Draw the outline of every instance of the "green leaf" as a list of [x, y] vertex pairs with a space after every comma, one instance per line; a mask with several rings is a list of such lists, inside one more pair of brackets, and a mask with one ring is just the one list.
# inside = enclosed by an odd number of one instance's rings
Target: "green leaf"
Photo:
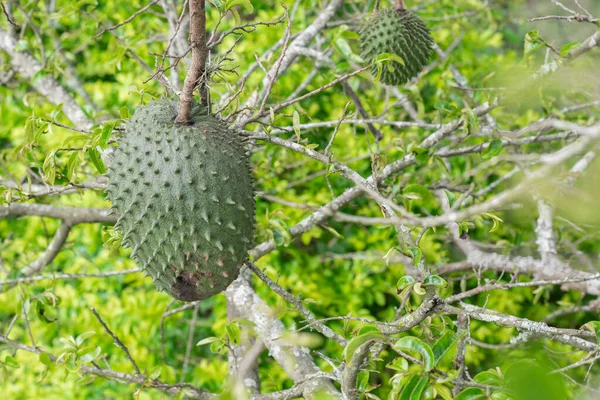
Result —
[[25, 142], [29, 144], [34, 143], [35, 139], [35, 134], [34, 136], [35, 130], [35, 124], [36, 118], [34, 117], [28, 117], [26, 121], [24, 129], [25, 135]]
[[114, 124], [106, 124], [102, 129], [98, 144], [102, 150], [106, 149], [108, 145], [108, 142], [111, 136], [115, 126]]
[[234, 323], [238, 325], [241, 325], [249, 327], [255, 327], [256, 325], [257, 324], [248, 319], [244, 318], [234, 318], [232, 321], [231, 319], [231, 323]]
[[355, 352], [360, 346], [368, 342], [375, 341], [384, 341], [384, 337], [378, 330], [377, 332], [373, 331], [358, 336], [353, 338], [346, 346], [343, 352], [346, 363], [350, 363]]
[[345, 58], [349, 61], [357, 63], [362, 63], [365, 61], [361, 57], [353, 52], [351, 47], [345, 39], [340, 37], [334, 41], [336, 47]]
[[219, 342], [223, 341], [219, 338], [215, 337], [210, 337], [203, 339], [198, 342], [197, 342], [196, 346], [200, 346], [213, 343], [215, 342]]
[[95, 335], [96, 332], [94, 331], [87, 331], [77, 336], [77, 337], [75, 340], [75, 342], [77, 346], [81, 346], [84, 342], [86, 340], [91, 337]]
[[583, 325], [583, 327], [593, 332], [596, 336], [596, 340], [599, 345], [600, 343], [600, 322], [598, 321], [591, 321]]
[[418, 247], [412, 247], [411, 246], [410, 251], [412, 255], [414, 265], [418, 265], [420, 262], [422, 257], [422, 253], [420, 248]]
[[155, 380], [159, 378], [162, 373], [162, 366], [156, 366], [152, 368], [149, 373], [149, 378], [153, 380]]
[[532, 30], [527, 33], [525, 37], [524, 46], [524, 55], [526, 56], [530, 54], [541, 47], [543, 47], [546, 43], [539, 35], [539, 30]]
[[300, 140], [300, 118], [299, 113], [295, 110], [294, 109], [293, 116], [293, 129], [295, 133], [298, 140]]
[[402, 65], [403, 66], [405, 66], [405, 61], [399, 56], [395, 54], [391, 53], [381, 53], [374, 59], [373, 63], [376, 64], [387, 63], [392, 62], [396, 62]]
[[395, 247], [391, 247], [382, 258], [385, 262], [385, 266], [389, 266], [392, 258], [393, 253], [395, 252], [402, 253]]
[[413, 375], [403, 389], [399, 398], [399, 400], [419, 400], [428, 382], [428, 377], [423, 376]]
[[431, 202], [434, 198], [433, 194], [425, 186], [418, 184], [409, 184], [403, 189], [403, 193], [405, 194], [409, 193], [417, 195], [409, 198], [414, 199], [421, 200], [425, 202]]
[[6, 355], [4, 362], [5, 365], [9, 367], [17, 369], [18, 367], [19, 369], [19, 364], [12, 356]]
[[356, 32], [350, 29], [348, 29], [347, 25], [342, 25], [342, 28], [347, 28], [339, 34], [339, 37], [352, 40], [358, 40], [360, 37], [360, 35]]
[[52, 361], [48, 353], [47, 353], [44, 352], [39, 354], [39, 361], [46, 366], [49, 367], [52, 365]]
[[435, 384], [434, 387], [440, 397], [445, 400], [453, 400], [453, 396], [451, 390], [447, 387], [443, 385], [439, 384]]
[[208, 0], [209, 2], [215, 6], [220, 13], [221, 15], [224, 11], [223, 4], [221, 0]]
[[447, 281], [440, 277], [441, 276], [433, 275], [429, 275], [424, 279], [423, 286], [427, 286], [446, 287], [447, 285]]
[[515, 400], [515, 397], [511, 396], [509, 393], [502, 391], [494, 391], [489, 398], [491, 400]]
[[414, 284], [413, 287], [414, 292], [418, 294], [419, 295], [425, 295], [426, 293], [426, 292], [423, 288], [422, 284], [419, 282], [418, 282]]
[[413, 147], [412, 146], [411, 151], [415, 156], [415, 160], [417, 164], [422, 165], [426, 164], [429, 158], [429, 150], [427, 149], [422, 148], [418, 147]]
[[230, 324], [226, 326], [226, 331], [228, 336], [229, 342], [236, 345], [240, 343], [240, 330], [238, 325], [236, 324]]
[[94, 361], [99, 356], [101, 352], [101, 348], [98, 346], [92, 351], [87, 352], [85, 353], [79, 357], [79, 361], [83, 363], [88, 363]]
[[227, 1], [226, 10], [230, 10], [233, 7], [238, 6], [242, 6], [245, 10], [249, 14], [253, 13], [254, 9], [250, 1], [248, 0], [229, 0], [231, 1]]
[[573, 50], [581, 45], [581, 43], [579, 42], [571, 42], [561, 47], [560, 53], [561, 57], [565, 57]]
[[120, 108], [120, 118], [124, 120], [127, 119], [129, 119], [131, 116], [129, 109], [125, 106], [124, 106]]
[[435, 364], [435, 358], [431, 347], [419, 339], [415, 337], [411, 336], [407, 336], [400, 339], [394, 344], [394, 348], [401, 350], [411, 350], [419, 352], [421, 354], [425, 369], [427, 371], [431, 370]]
[[488, 370], [480, 372], [472, 379], [479, 384], [495, 386], [503, 386], [503, 381], [501, 376], [499, 376], [498, 371], [493, 369]]
[[[234, 21], [236, 26], [242, 25], [241, 24], [241, 17], [237, 9], [235, 8], [231, 8], [227, 11], [231, 12], [234, 17]], [[212, 344], [211, 346], [211, 351], [212, 349]], [[214, 350], [213, 352], [215, 352]]]
[[432, 347], [432, 351], [434, 355], [434, 365], [437, 365], [442, 358], [450, 349], [456, 342], [458, 336], [452, 331], [448, 330], [440, 337]]
[[387, 368], [398, 371], [408, 371], [408, 369], [409, 365], [407, 360], [401, 357], [398, 357], [393, 361], [386, 366]]
[[88, 148], [87, 152], [92, 162], [100, 174], [102, 174], [106, 173], [106, 169], [105, 165], [100, 156], [100, 152], [95, 148]]
[[484, 399], [486, 398], [485, 394], [482, 389], [476, 388], [467, 388], [458, 394], [454, 399], [455, 400], [471, 400]]
[[43, 165], [44, 181], [52, 186], [54, 184], [56, 175], [55, 158], [56, 150], [53, 150], [47, 155]]
[[63, 106], [63, 103], [60, 103], [51, 111], [50, 116], [51, 119], [54, 120], [57, 118], [62, 110]]
[[334, 236], [337, 238], [343, 239], [344, 237], [338, 232], [333, 228], [329, 226], [325, 225], [322, 225], [322, 227], [332, 234]]
[[52, 323], [56, 321], [58, 317], [57, 317], [55, 309], [52, 307], [47, 307], [43, 301], [36, 301], [36, 314], [39, 320], [46, 323]]
[[446, 197], [451, 208], [453, 205], [457, 199], [455, 194], [447, 190], [444, 190]]
[[275, 114], [273, 107], [269, 107], [270, 120], [272, 124], [273, 123], [274, 123], [276, 119]]
[[74, 151], [70, 156], [67, 162], [67, 178], [71, 183], [73, 180], [74, 175], [75, 177], [75, 170], [80, 153], [78, 151]]
[[369, 371], [364, 370], [360, 370], [358, 375], [357, 382], [357, 388], [359, 392], [364, 392], [366, 389], [368, 385], [369, 379]]
[[489, 213], [485, 213], [482, 215], [488, 217], [492, 220], [493, 224], [492, 229], [490, 229], [490, 233], [495, 231], [498, 229], [499, 225], [499, 223], [504, 222], [501, 218], [492, 213], [488, 212]]
[[75, 135], [71, 135], [64, 140], [62, 144], [62, 147], [69, 147], [72, 142], [79, 141], [87, 142], [90, 138], [88, 135], [80, 134], [73, 134]]
[[412, 285], [417, 282], [416, 281], [412, 276], [405, 275], [399, 279], [396, 285], [397, 291], [399, 292], [403, 290], [410, 285]]
[[494, 139], [481, 153], [483, 158], [486, 159], [492, 158], [500, 153], [503, 147], [503, 144], [501, 139]]

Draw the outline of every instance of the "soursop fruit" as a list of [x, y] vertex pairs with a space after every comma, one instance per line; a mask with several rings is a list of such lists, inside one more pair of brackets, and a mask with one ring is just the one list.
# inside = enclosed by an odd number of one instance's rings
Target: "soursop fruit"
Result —
[[[423, 69], [431, 54], [433, 42], [428, 28], [420, 18], [409, 10], [392, 8], [375, 11], [360, 31], [360, 45], [362, 58], [369, 63], [373, 63], [379, 55], [385, 53], [397, 55], [404, 61], [405, 66], [397, 61], [392, 61], [387, 65], [382, 65], [380, 80], [383, 84], [394, 85], [401, 85], [414, 77]], [[377, 66], [373, 66], [373, 73], [377, 75]], [[391, 71], [388, 66], [392, 67]]]
[[244, 138], [237, 132], [232, 130], [216, 117], [209, 114], [206, 108], [198, 105], [193, 109], [193, 125], [187, 126], [173, 124], [177, 111], [177, 101], [162, 99], [142, 106], [128, 122], [124, 136], [118, 140], [118, 145], [110, 159], [107, 194], [118, 219], [115, 228], [123, 234], [123, 244], [133, 249], [132, 256], [153, 279], [159, 292], [163, 290], [181, 301], [201, 300], [223, 291], [238, 275], [253, 240], [255, 204], [249, 158], [243, 144]]

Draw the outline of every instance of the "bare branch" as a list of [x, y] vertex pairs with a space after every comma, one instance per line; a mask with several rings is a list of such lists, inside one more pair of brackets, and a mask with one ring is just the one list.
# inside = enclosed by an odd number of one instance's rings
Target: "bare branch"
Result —
[[134, 368], [137, 376], [143, 376], [137, 364], [131, 355], [127, 348], [122, 342], [108, 327], [94, 308], [92, 306], [91, 310], [94, 315], [99, 322], [103, 327], [106, 332], [112, 337], [116, 345], [122, 349], [125, 353], [127, 357], [130, 361]]
[[4, 218], [8, 216], [33, 216], [46, 217], [60, 219], [73, 225], [81, 223], [115, 223], [117, 219], [116, 216], [110, 215], [110, 210], [103, 208], [88, 208], [62, 207], [45, 204], [14, 203], [0, 209], [0, 218]]
[[283, 289], [277, 283], [272, 280], [261, 270], [254, 264], [247, 261], [246, 266], [274, 291], [284, 299], [295, 306], [298, 311], [305, 317], [312, 327], [328, 338], [334, 340], [341, 345], [344, 346], [349, 342], [342, 336], [335, 332], [330, 328], [318, 322], [311, 312], [304, 305], [301, 300]]
[[73, 97], [67, 92], [63, 86], [50, 75], [45, 74], [41, 75], [37, 74], [44, 68], [29, 52], [23, 51], [17, 51], [17, 39], [8, 32], [0, 29], [0, 49], [4, 50], [11, 56], [10, 61], [12, 67], [21, 77], [30, 81], [31, 85], [51, 102], [56, 105], [62, 104], [62, 109], [65, 114], [77, 127], [87, 129], [92, 126], [92, 122], [84, 113]]
[[149, 3], [149, 4], [145, 6], [141, 9], [136, 12], [124, 21], [113, 26], [104, 28], [94, 36], [93, 35], [92, 40], [96, 39], [103, 35], [104, 33], [108, 31], [112, 31], [130, 22], [139, 15], [143, 13], [149, 9], [151, 7], [159, 2], [159, 0], [154, 0]]
[[270, 314], [270, 309], [258, 296], [251, 287], [249, 283], [242, 275], [231, 284], [225, 292], [228, 302], [232, 303], [247, 318], [255, 323], [255, 329], [271, 355], [282, 367], [290, 377], [297, 383], [302, 382], [301, 389], [305, 397], [309, 398], [316, 393], [322, 391], [336, 398], [341, 397], [328, 378], [318, 378], [306, 380], [308, 377], [324, 375], [315, 364], [307, 349], [298, 346], [282, 339], [285, 335], [285, 329], [283, 323]]
[[3, 280], [0, 280], [0, 286], [5, 285], [13, 285], [21, 283], [25, 283], [34, 282], [45, 280], [65, 280], [72, 279], [95, 278], [105, 278], [107, 277], [124, 275], [141, 272], [141, 268], [133, 268], [129, 269], [120, 271], [112, 271], [94, 274], [59, 274], [35, 276]]
[[38, 273], [46, 266], [52, 262], [63, 246], [71, 230], [72, 226], [69, 222], [63, 222], [57, 230], [53, 239], [41, 256], [29, 265], [21, 270], [21, 274], [27, 277]]
[[358, 400], [360, 399], [357, 387], [357, 377], [367, 358], [369, 351], [375, 342], [373, 340], [360, 345], [353, 354], [351, 359], [344, 371], [341, 384], [342, 392], [344, 396], [344, 400]]
[[194, 102], [193, 92], [200, 83], [200, 97], [204, 105], [208, 105], [207, 88], [206, 81], [201, 85], [201, 79], [205, 78], [205, 69], [209, 51], [206, 44], [206, 21], [205, 4], [204, 0], [189, 0], [190, 18], [190, 37], [192, 52], [192, 61], [185, 79], [183, 89], [180, 98], [178, 114], [175, 122], [179, 124], [187, 125], [191, 123], [191, 113]]
[[[155, 389], [172, 395], [176, 395], [183, 391], [184, 396], [192, 399], [205, 400], [216, 399], [219, 397], [211, 393], [205, 392], [189, 384], [166, 384], [158, 380], [152, 380], [142, 375], [133, 375], [106, 369], [97, 368], [83, 365], [79, 371], [85, 374], [100, 376], [112, 380], [128, 384], [133, 383], [149, 388]], [[38, 348], [31, 347], [9, 339], [7, 337], [0, 335], [0, 342], [6, 343], [12, 348], [21, 350], [36, 354], [46, 353], [53, 362], [61, 362], [54, 356]]]
[[15, 21], [13, 21], [6, 8], [3, 2], [0, 2], [0, 6], [2, 9], [3, 13], [10, 24], [17, 28], [21, 28], [20, 27]]

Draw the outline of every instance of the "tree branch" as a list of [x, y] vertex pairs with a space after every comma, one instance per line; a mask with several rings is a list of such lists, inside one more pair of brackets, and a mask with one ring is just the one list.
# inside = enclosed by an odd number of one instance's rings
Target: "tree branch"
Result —
[[206, 62], [209, 50], [206, 45], [206, 21], [205, 4], [204, 0], [189, 0], [190, 18], [190, 37], [192, 52], [192, 60], [184, 82], [183, 89], [181, 93], [178, 114], [174, 123], [185, 125], [191, 124], [191, 113], [194, 102], [193, 92], [200, 83], [200, 96], [202, 104], [208, 105], [207, 85], [206, 78]]
[[79, 128], [90, 128], [93, 124], [91, 120], [87, 117], [71, 95], [63, 86], [50, 75], [46, 74], [38, 74], [43, 68], [41, 64], [27, 51], [17, 51], [17, 39], [7, 31], [0, 29], [0, 49], [6, 51], [10, 56], [10, 62], [13, 69], [23, 78], [28, 80], [35, 90], [44, 96], [55, 105], [62, 104], [62, 109], [66, 116]]
[[46, 266], [52, 262], [63, 246], [70, 232], [72, 227], [71, 223], [64, 221], [58, 228], [52, 241], [40, 257], [26, 267], [21, 270], [21, 274], [27, 277], [37, 274]]

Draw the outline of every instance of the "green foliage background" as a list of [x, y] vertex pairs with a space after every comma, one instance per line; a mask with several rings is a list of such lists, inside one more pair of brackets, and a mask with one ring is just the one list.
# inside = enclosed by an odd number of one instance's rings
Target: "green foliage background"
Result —
[[[526, 19], [548, 10], [542, 3], [517, 0], [492, 1], [472, 0], [408, 1], [432, 28], [435, 41], [444, 50], [460, 39], [447, 61], [432, 60], [434, 67], [416, 83], [400, 89], [415, 105], [420, 119], [437, 125], [468, 114], [474, 103], [457, 87], [448, 66], [455, 65], [474, 87], [506, 85], [514, 101], [492, 112], [502, 130], [517, 130], [568, 105], [588, 101], [582, 89], [600, 61], [597, 51], [584, 57], [546, 85], [523, 92], [518, 79], [535, 71], [543, 60], [544, 48], [524, 56], [524, 38], [533, 28], [556, 49], [589, 36], [597, 28], [590, 24], [526, 23]], [[84, 343], [101, 352], [97, 362], [118, 371], [132, 372], [131, 364], [89, 311], [94, 307], [125, 344], [142, 369], [168, 383], [184, 380], [209, 391], [220, 392], [227, 381], [227, 349], [217, 345], [193, 346], [188, 370], [182, 371], [192, 309], [164, 320], [164, 357], [161, 348], [161, 317], [172, 298], [156, 291], [151, 280], [138, 273], [99, 279], [47, 280], [0, 291], [1, 333], [26, 302], [35, 343], [58, 357], [66, 348], [60, 339], [95, 331]], [[99, 110], [83, 106], [91, 118], [102, 121], [93, 136], [97, 140], [140, 104], [165, 94], [163, 88], [132, 59], [130, 50], [152, 67], [156, 59], [149, 52], [162, 53], [169, 35], [167, 21], [153, 13], [144, 13], [111, 34], [95, 37], [100, 25], [121, 22], [145, 5], [145, 1], [57, 1], [55, 11], [49, 12], [45, 2], [22, 3], [42, 36], [28, 28], [17, 45], [48, 62], [38, 76], [51, 75], [67, 85], [67, 62], [71, 63]], [[257, 243], [275, 237], [279, 248], [257, 262], [287, 290], [302, 297], [317, 317], [348, 316], [392, 320], [400, 303], [395, 284], [404, 275], [405, 265], [382, 258], [398, 243], [392, 226], [363, 226], [332, 220], [291, 241], [285, 230], [312, 212], [257, 198]], [[60, 110], [30, 88], [29, 82], [16, 80], [0, 87], [0, 174], [3, 179], [20, 179], [33, 171], [55, 185], [86, 181], [100, 174], [90, 158], [88, 137], [43, 121], [71, 124]], [[0, 345], [0, 362], [11, 354], [19, 368], [6, 367], [0, 390], [6, 399], [122, 399], [135, 395], [142, 399], [160, 399], [166, 395], [134, 385], [69, 373], [64, 366], [46, 366], [36, 355], [21, 351], [15, 353]], [[501, 157], [514, 151], [506, 148], [495, 154], [475, 154], [448, 159], [430, 158], [408, 168], [390, 182], [390, 191], [397, 191], [397, 199], [416, 214], [440, 215], [441, 207], [432, 191], [441, 180], [455, 187], [485, 186], [515, 167]], [[326, 173], [322, 164], [275, 145], [257, 142], [252, 157], [258, 191], [312, 207], [324, 205], [353, 184], [336, 173]], [[315, 68], [319, 71], [307, 90], [315, 89], [356, 68], [348, 49], [357, 50], [357, 42], [345, 31], [358, 29], [360, 11], [371, 9], [371, 2], [347, 1], [338, 15], [345, 24], [328, 27], [320, 37], [322, 49], [329, 49], [336, 69], [302, 58], [277, 81], [269, 102], [283, 102]], [[67, 244], [44, 273], [97, 273], [135, 268], [125, 249], [110, 250], [105, 243], [111, 236], [111, 228], [100, 224], [79, 224], [72, 230]], [[333, 156], [365, 176], [404, 155], [408, 146], [419, 142], [431, 132], [420, 128], [399, 129], [381, 125], [383, 156], [371, 161], [370, 152], [377, 148], [363, 125], [343, 124], [332, 147]], [[500, 351], [471, 346], [466, 355], [471, 375], [498, 368], [505, 378], [489, 373], [488, 380], [502, 387], [511, 374], [519, 376], [517, 360], [537, 360], [552, 370], [579, 359], [583, 354], [553, 342], [532, 342]], [[5, 269], [0, 279], [13, 278], [45, 249], [58, 226], [57, 220], [34, 217], [9, 217], [0, 220], [0, 253]], [[558, 308], [588, 303], [578, 292], [564, 292], [554, 288], [523, 288], [482, 294], [468, 301], [506, 313], [539, 321]], [[600, 223], [597, 212], [583, 212], [597, 204], [599, 163], [578, 184], [583, 195], [563, 201], [557, 226], [561, 240], [578, 243], [578, 249], [594, 256], [600, 251], [597, 234]], [[504, 221], [494, 232], [492, 218], [475, 217], [469, 235], [504, 254], [535, 255], [535, 207], [525, 200], [525, 208], [497, 213]], [[339, 120], [349, 99], [341, 91], [330, 89], [278, 113], [272, 125], [288, 129], [284, 136], [293, 139], [293, 113], [297, 111], [301, 123]], [[244, 34], [232, 53], [230, 64], [241, 73], [285, 34], [285, 23]], [[408, 121], [407, 113], [366, 72], [349, 80], [373, 116], [387, 111], [386, 120]], [[193, 342], [210, 337], [228, 338], [225, 296], [219, 295], [200, 303]], [[367, 379], [381, 399], [423, 372], [421, 366], [411, 363], [404, 378], [394, 380], [395, 370], [385, 367], [396, 355], [386, 348], [371, 366], [374, 372]], [[428, 263], [436, 268], [462, 259], [443, 226], [427, 232], [419, 246]], [[82, 207], [109, 207], [101, 190], [27, 200], [16, 190], [3, 187], [3, 202], [31, 202]], [[290, 388], [293, 383], [265, 351], [259, 362], [264, 392]], [[302, 326], [303, 318], [260, 281], [255, 289], [289, 328]], [[472, 320], [471, 338], [489, 343], [506, 343], [519, 332]], [[239, 9], [244, 22], [274, 21], [284, 13], [278, 1], [252, 0], [253, 13]], [[445, 331], [457, 331], [449, 318], [436, 318], [407, 333], [433, 345]], [[301, 0], [293, 21], [292, 34], [306, 27], [323, 6], [323, 1]], [[331, 137], [332, 127], [300, 131], [301, 141], [323, 151]], [[236, 74], [226, 73], [215, 78], [210, 92], [215, 103], [240, 80]], [[361, 197], [340, 211], [377, 218], [382, 214], [375, 203]], [[441, 291], [444, 297], [478, 284], [472, 273], [448, 276], [449, 286]], [[579, 388], [556, 375], [557, 388], [544, 398], [577, 398]], [[338, 360], [342, 357], [342, 347], [314, 335], [313, 349]], [[263, 73], [251, 74], [239, 99], [223, 113], [227, 115], [261, 85]], [[580, 313], [557, 319], [557, 326], [575, 328], [598, 316]], [[328, 325], [348, 338], [356, 336], [363, 324], [333, 321]], [[598, 119], [597, 108], [569, 114], [570, 120], [584, 124]], [[23, 319], [18, 320], [9, 337], [31, 345]], [[546, 152], [560, 148], [560, 142], [526, 145], [520, 151]], [[451, 392], [449, 383], [428, 381], [438, 397]], [[437, 368], [450, 372], [455, 350], [452, 346]], [[490, 101], [495, 91], [472, 92], [477, 102]], [[213, 29], [219, 10], [207, 4], [209, 27]], [[36, 317], [38, 304], [45, 301], [51, 320]], [[215, 53], [215, 59], [234, 44], [235, 37], [228, 37]], [[568, 371], [575, 380], [584, 379], [586, 367]], [[491, 138], [471, 136], [464, 145], [487, 142]], [[236, 25], [230, 13], [219, 29], [226, 30]], [[421, 298], [415, 293], [406, 306], [416, 308]], [[326, 372], [332, 368], [318, 356], [316, 361]], [[518, 175], [498, 189], [507, 188], [522, 177]], [[476, 119], [467, 129], [478, 129]], [[359, 252], [361, 257], [341, 256]], [[283, 1], [291, 10], [294, 2]], [[590, 11], [600, 12], [593, 3]]]

